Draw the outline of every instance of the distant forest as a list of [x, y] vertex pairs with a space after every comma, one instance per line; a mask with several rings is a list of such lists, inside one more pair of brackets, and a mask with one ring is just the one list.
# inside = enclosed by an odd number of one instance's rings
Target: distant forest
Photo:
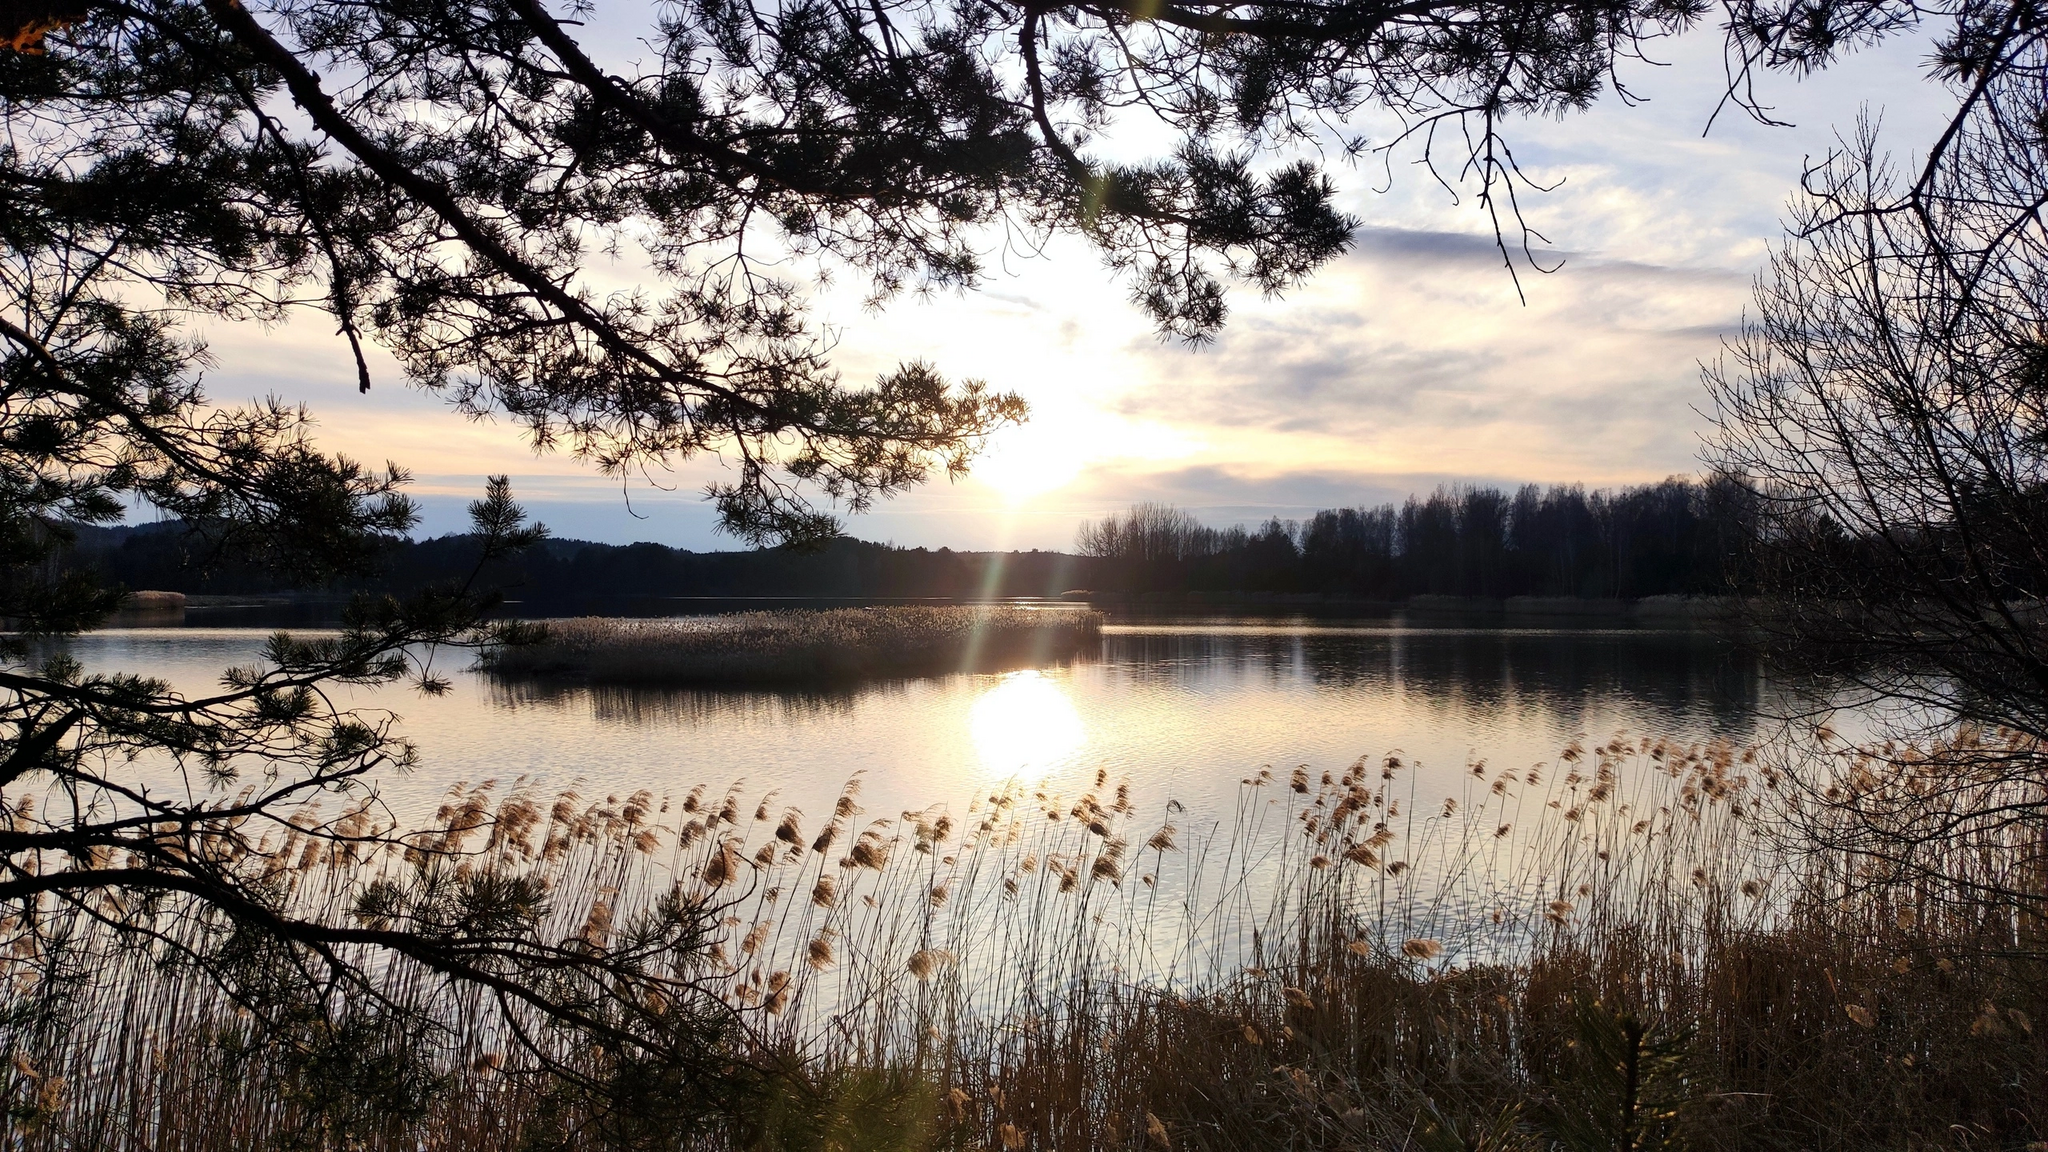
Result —
[[1742, 588], [1756, 521], [1751, 490], [1732, 479], [1672, 480], [1614, 490], [1588, 490], [1581, 486], [1524, 486], [1511, 494], [1491, 487], [1449, 486], [1405, 503], [1321, 511], [1305, 522], [1271, 519], [1254, 530], [1206, 528], [1180, 509], [1145, 504], [1081, 529], [1077, 550], [1093, 561], [1093, 587], [1106, 591], [1302, 592], [1384, 601], [1426, 595], [1496, 598], [1527, 596], [1634, 599], [1653, 595], [1730, 593]]
[[[515, 601], [572, 604], [610, 596], [926, 598], [1054, 596], [1076, 588], [1115, 594], [1309, 594], [1371, 600], [1398, 600], [1417, 595], [1622, 598], [1727, 592], [1739, 588], [1753, 517], [1745, 490], [1735, 482], [1674, 480], [1625, 489], [1445, 487], [1399, 505], [1325, 510], [1304, 521], [1272, 519], [1254, 529], [1205, 527], [1181, 509], [1145, 504], [1080, 529], [1076, 554], [1042, 551], [996, 553], [898, 547], [841, 537], [818, 548], [695, 552], [649, 543], [619, 546], [558, 538], [482, 574]], [[132, 589], [165, 589], [197, 594], [266, 594], [288, 590], [277, 575], [207, 550], [203, 537], [174, 522], [113, 529], [82, 529], [70, 559]], [[329, 592], [404, 590], [468, 574], [476, 565], [477, 543], [464, 535], [392, 541], [378, 575], [330, 587]]]
[[[571, 606], [607, 597], [733, 597], [960, 598], [1050, 596], [1085, 586], [1090, 560], [1052, 551], [980, 553], [893, 547], [841, 537], [811, 549], [779, 548], [698, 553], [654, 543], [617, 545], [553, 538], [510, 560], [495, 563], [481, 572], [481, 583], [502, 589], [509, 599]], [[93, 567], [131, 589], [164, 589], [196, 594], [274, 594], [292, 590], [278, 574], [208, 553], [202, 537], [172, 523], [81, 532], [74, 563]], [[375, 576], [338, 583], [322, 590], [330, 593], [402, 591], [469, 575], [477, 565], [479, 543], [469, 535], [450, 535], [421, 541], [393, 540]]]

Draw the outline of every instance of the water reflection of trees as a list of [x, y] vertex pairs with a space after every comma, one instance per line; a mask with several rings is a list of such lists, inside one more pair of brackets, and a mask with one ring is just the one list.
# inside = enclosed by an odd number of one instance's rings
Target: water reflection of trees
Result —
[[[691, 724], [726, 722], [794, 723], [850, 714], [867, 702], [904, 699], [915, 685], [931, 682], [932, 677], [910, 678], [799, 687], [760, 687], [725, 689], [704, 686], [596, 685], [570, 680], [483, 673], [486, 698], [492, 705], [504, 708], [541, 707], [557, 711], [585, 708], [599, 722]], [[1040, 661], [1040, 667], [1049, 669], [1096, 662], [1100, 654], [1091, 650], [1073, 658]]]
[[1533, 707], [1575, 719], [1596, 705], [1626, 704], [1653, 724], [1710, 721], [1715, 731], [1732, 734], [1749, 729], [1767, 691], [1758, 660], [1739, 646], [1705, 633], [1605, 631], [1421, 630], [1390, 629], [1349, 631], [1115, 633], [1106, 638], [1105, 657], [1121, 678], [1200, 690], [1255, 682], [1273, 686], [1311, 684], [1319, 689], [1360, 694], [1400, 693], [1448, 715]]
[[871, 699], [906, 696], [909, 683], [896, 680], [851, 687], [796, 690], [735, 690], [602, 685], [484, 677], [489, 703], [507, 709], [541, 707], [555, 711], [584, 711], [599, 723], [631, 725], [657, 724], [693, 726], [729, 722], [772, 724], [800, 723], [852, 714], [860, 704]]
[[[1752, 730], [1758, 713], [1769, 713], [1766, 682], [1756, 657], [1734, 644], [1705, 633], [1605, 631], [1421, 630], [1395, 628], [1366, 630], [1116, 632], [1105, 636], [1102, 657], [1112, 680], [1202, 693], [1257, 688], [1324, 693], [1359, 701], [1392, 696], [1449, 720], [1532, 711], [1551, 713], [1568, 729], [1618, 705], [1647, 723], [1675, 730], [1703, 728], [1736, 738]], [[893, 705], [908, 699], [918, 680], [807, 689], [739, 690], [613, 686], [484, 677], [487, 698], [497, 707], [582, 712], [600, 723], [628, 725], [795, 724], [850, 716], [867, 704]]]

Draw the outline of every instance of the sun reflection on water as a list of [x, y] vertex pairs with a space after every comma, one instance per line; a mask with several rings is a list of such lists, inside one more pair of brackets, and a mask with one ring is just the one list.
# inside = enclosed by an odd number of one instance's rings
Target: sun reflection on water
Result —
[[1036, 670], [1005, 674], [973, 703], [969, 717], [970, 737], [985, 771], [1003, 775], [1043, 772], [1056, 766], [1081, 748], [1086, 740], [1086, 730], [1072, 701], [1056, 681]]

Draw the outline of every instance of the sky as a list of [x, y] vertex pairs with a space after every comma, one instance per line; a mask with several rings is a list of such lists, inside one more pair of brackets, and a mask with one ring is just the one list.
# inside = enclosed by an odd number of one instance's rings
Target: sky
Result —
[[[999, 433], [969, 479], [936, 479], [845, 523], [850, 535], [912, 547], [1069, 549], [1079, 525], [1140, 501], [1168, 501], [1217, 526], [1308, 516], [1320, 508], [1389, 502], [1448, 483], [1621, 485], [1695, 472], [1706, 403], [1699, 370], [1737, 326], [1801, 172], [1865, 113], [1882, 117], [1885, 144], [1905, 156], [1939, 130], [1949, 97], [1922, 74], [1927, 45], [1910, 37], [1862, 52], [1814, 78], [1767, 77], [1762, 95], [1791, 127], [1767, 127], [1729, 108], [1706, 130], [1723, 88], [1719, 33], [1711, 28], [1662, 44], [1623, 78], [1642, 101], [1632, 108], [1610, 97], [1587, 113], [1511, 126], [1523, 167], [1555, 191], [1523, 196], [1528, 215], [1562, 263], [1555, 272], [1506, 274], [1483, 212], [1408, 165], [1335, 167], [1343, 207], [1364, 221], [1350, 252], [1277, 300], [1240, 287], [1220, 338], [1198, 351], [1164, 342], [1087, 245], [1067, 239], [1032, 257], [989, 246], [991, 276], [979, 291], [863, 307], [858, 284], [814, 296], [815, 314], [836, 338], [835, 363], [848, 381], [868, 380], [912, 359], [1025, 396], [1034, 410], [1029, 424]], [[347, 349], [326, 325], [304, 320], [276, 328], [214, 326], [208, 393], [226, 403], [270, 394], [311, 407], [327, 449], [411, 469], [425, 537], [459, 529], [487, 474], [510, 474], [516, 496], [558, 536], [621, 543], [648, 540], [702, 551], [741, 546], [718, 532], [702, 488], [724, 474], [717, 459], [683, 461], [668, 475], [621, 484], [564, 455], [535, 455], [510, 423], [466, 420], [438, 399], [409, 389], [389, 358], [372, 359], [376, 387], [359, 395]], [[652, 16], [646, 3], [599, 0], [598, 27], [631, 54], [629, 29]]]

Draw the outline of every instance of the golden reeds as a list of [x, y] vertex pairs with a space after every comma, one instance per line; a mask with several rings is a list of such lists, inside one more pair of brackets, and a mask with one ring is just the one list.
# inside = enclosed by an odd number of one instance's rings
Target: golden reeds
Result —
[[[805, 1106], [763, 1103], [759, 1127], [692, 1136], [702, 1148], [789, 1147], [827, 1109], [922, 1148], [1615, 1148], [1615, 1117], [1639, 1117], [1641, 1142], [1733, 1149], [2023, 1146], [2048, 1099], [2038, 915], [1974, 881], [2009, 879], [2022, 822], [1946, 842], [1908, 878], [1874, 873], [1855, 853], [1788, 842], [1775, 814], [1793, 804], [1784, 771], [1732, 747], [1620, 735], [1540, 769], [1462, 774], [1458, 796], [1430, 797], [1398, 756], [1332, 774], [1248, 777], [1236, 812], [1210, 823], [1170, 809], [1154, 822], [1103, 777], [1077, 800], [1000, 788], [959, 811], [919, 810], [862, 828], [842, 856], [828, 850], [859, 811], [850, 787], [807, 852], [796, 814], [690, 792], [671, 831], [651, 795], [596, 803], [466, 790], [420, 843], [466, 842], [473, 867], [542, 878], [558, 936], [601, 944], [664, 896], [717, 910], [692, 978], [730, 1003], [751, 1050], [773, 1054]], [[256, 1147], [289, 1129], [298, 1103], [227, 1063], [236, 1006], [200, 981], [100, 941], [70, 1015], [40, 1031], [0, 1018], [11, 1061], [0, 1082], [17, 1115], [40, 1117], [22, 1147]], [[451, 999], [439, 1059], [447, 1080], [425, 1116], [360, 1136], [363, 1147], [505, 1148], [548, 1103], [547, 1079], [507, 1031]], [[305, 913], [346, 918], [364, 884], [417, 862], [306, 853], [287, 841], [269, 849]], [[1873, 796], [1909, 786], [1882, 764], [1861, 762], [1846, 784]], [[432, 975], [401, 963], [385, 973], [392, 995], [432, 999]], [[23, 954], [0, 960], [0, 979], [22, 996], [45, 967]]]

